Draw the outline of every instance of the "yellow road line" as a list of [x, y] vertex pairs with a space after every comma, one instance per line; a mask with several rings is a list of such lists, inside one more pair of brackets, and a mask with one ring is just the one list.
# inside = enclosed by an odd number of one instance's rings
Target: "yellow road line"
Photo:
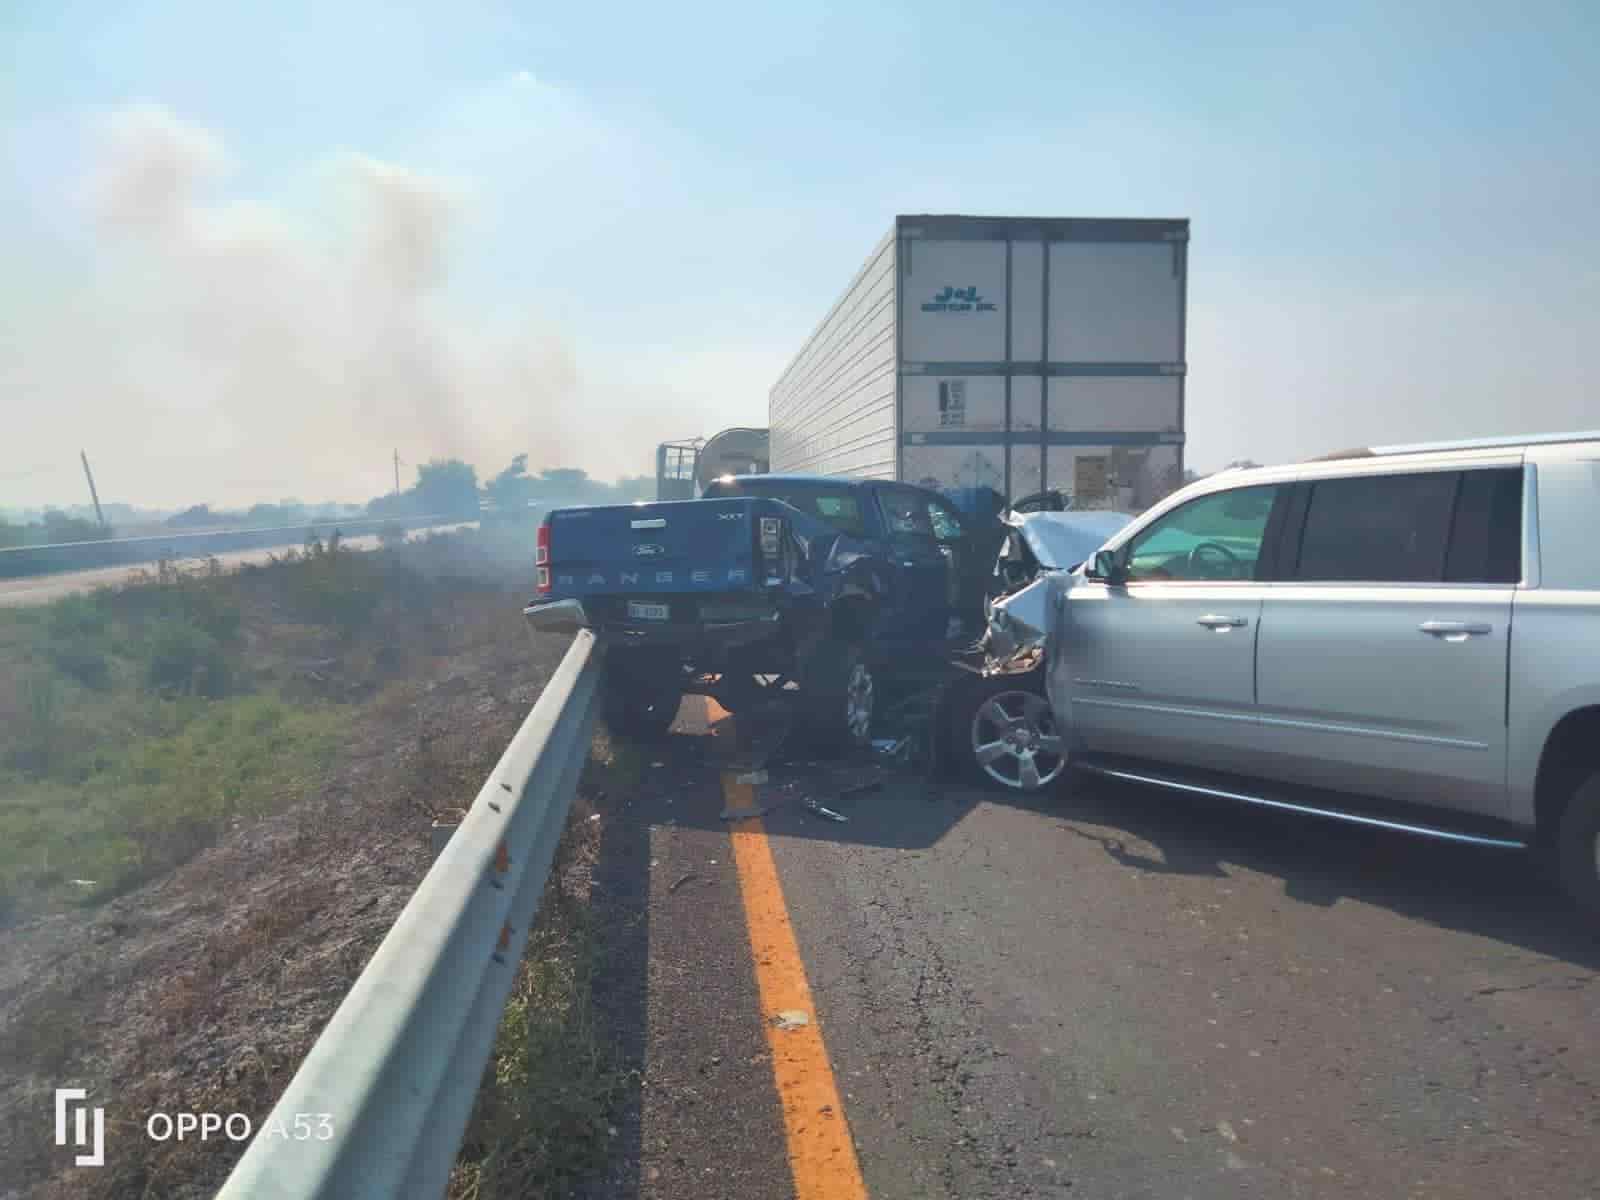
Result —
[[[867, 1192], [819, 1024], [766, 832], [759, 816], [739, 820], [731, 835], [775, 1081], [784, 1117], [788, 1154], [797, 1200], [866, 1200]], [[754, 789], [727, 772], [723, 785], [728, 809], [755, 809]], [[791, 1010], [806, 1014], [810, 1023], [782, 1029], [774, 1022], [777, 1014]]]

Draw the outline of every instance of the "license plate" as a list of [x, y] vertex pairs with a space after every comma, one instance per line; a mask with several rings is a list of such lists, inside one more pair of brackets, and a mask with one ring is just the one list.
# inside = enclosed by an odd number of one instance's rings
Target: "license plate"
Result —
[[669, 619], [670, 612], [668, 604], [656, 603], [649, 603], [629, 601], [627, 605], [627, 612], [630, 619], [665, 621]]

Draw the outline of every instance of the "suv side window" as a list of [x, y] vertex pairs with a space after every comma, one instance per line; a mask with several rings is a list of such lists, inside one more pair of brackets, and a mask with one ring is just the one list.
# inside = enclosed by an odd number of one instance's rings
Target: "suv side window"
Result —
[[1444, 579], [1448, 582], [1513, 584], [1521, 581], [1523, 469], [1516, 467], [1469, 470], [1462, 474], [1446, 558]]
[[1214, 493], [1191, 501], [1156, 521], [1131, 542], [1126, 563], [1129, 581], [1230, 581], [1254, 579], [1268, 520], [1277, 497], [1282, 489], [1280, 485], [1259, 485]]
[[1293, 579], [1305, 581], [1336, 582], [1438, 582], [1443, 578], [1447, 546], [1460, 472], [1444, 471], [1322, 479], [1312, 483]]

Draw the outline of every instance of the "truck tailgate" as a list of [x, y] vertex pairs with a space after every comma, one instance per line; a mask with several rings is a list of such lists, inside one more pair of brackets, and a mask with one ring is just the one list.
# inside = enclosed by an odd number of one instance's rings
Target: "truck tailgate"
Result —
[[724, 592], [752, 587], [759, 582], [757, 519], [764, 511], [776, 515], [782, 506], [761, 498], [736, 498], [652, 503], [557, 510], [549, 516], [551, 598], [628, 593]]

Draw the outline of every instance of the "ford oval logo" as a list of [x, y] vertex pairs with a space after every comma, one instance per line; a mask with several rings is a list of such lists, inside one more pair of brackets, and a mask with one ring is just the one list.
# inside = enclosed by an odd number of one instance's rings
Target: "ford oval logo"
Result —
[[658, 556], [663, 553], [663, 549], [659, 544], [651, 543], [640, 543], [633, 546], [633, 553], [639, 557], [651, 557]]

